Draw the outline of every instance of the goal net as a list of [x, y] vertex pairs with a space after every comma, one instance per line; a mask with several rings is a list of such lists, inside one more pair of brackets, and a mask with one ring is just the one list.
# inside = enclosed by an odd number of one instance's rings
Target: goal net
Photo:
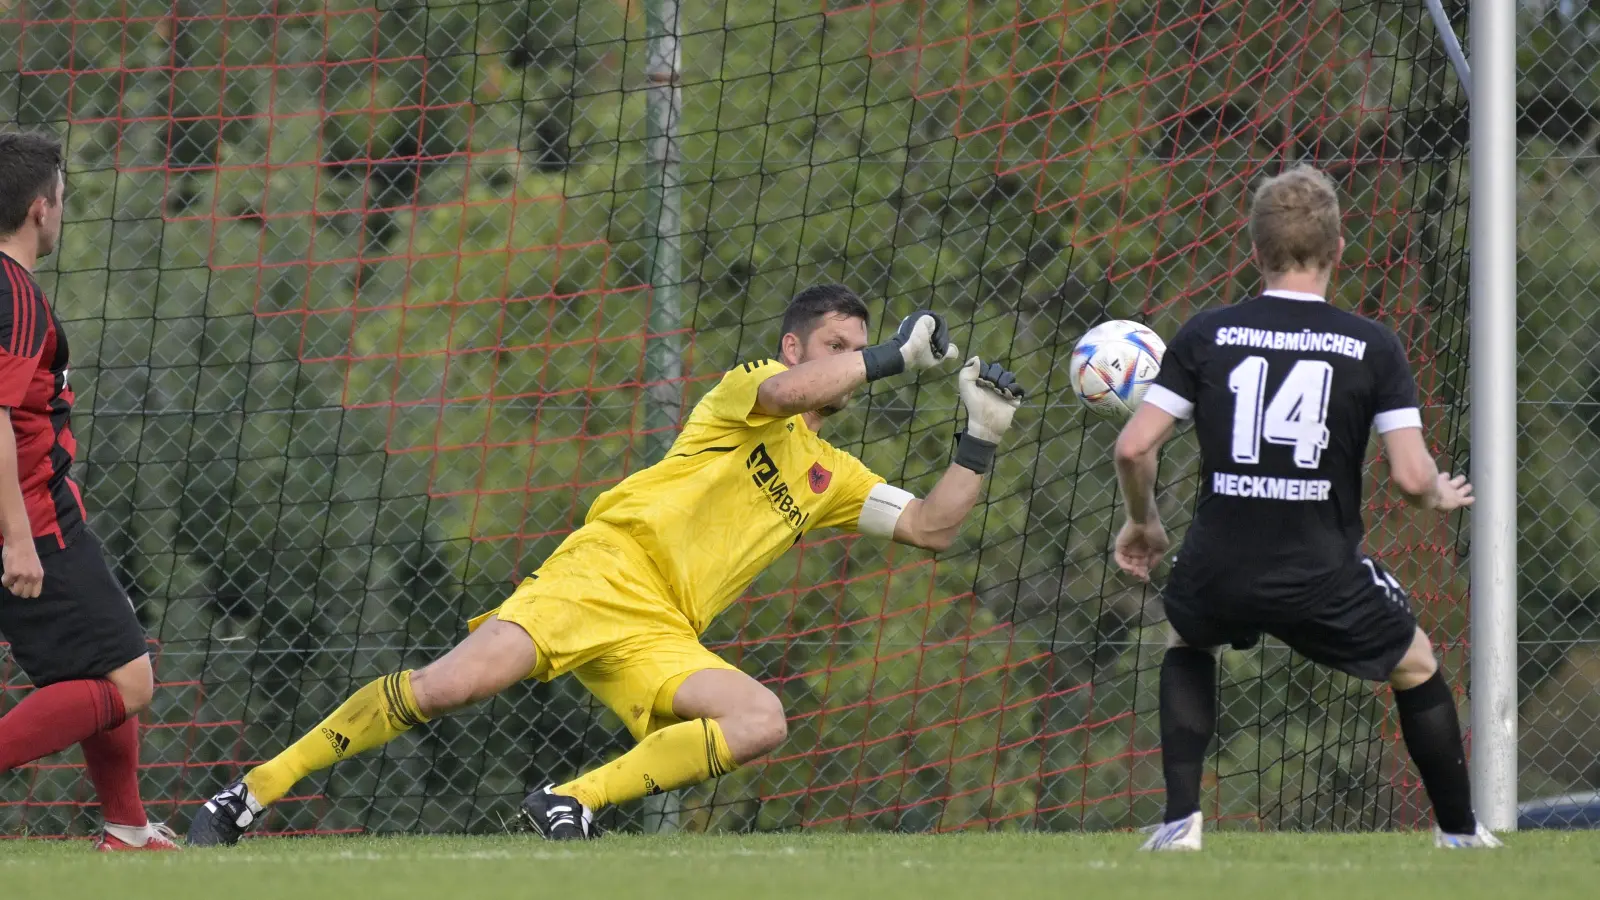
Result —
[[[875, 337], [920, 306], [942, 310], [964, 350], [1006, 362], [1032, 390], [956, 548], [938, 556], [820, 531], [793, 549], [713, 626], [707, 643], [778, 692], [790, 714], [790, 740], [774, 755], [711, 784], [609, 813], [612, 827], [655, 829], [1120, 829], [1156, 821], [1161, 799], [1155, 699], [1164, 620], [1157, 592], [1128, 582], [1107, 561], [1118, 512], [1110, 424], [1087, 418], [1069, 390], [1065, 363], [1079, 334], [1104, 318], [1138, 318], [1168, 337], [1195, 310], [1247, 297], [1257, 286], [1242, 225], [1252, 183], [1294, 161], [1314, 161], [1339, 180], [1348, 240], [1335, 300], [1397, 328], [1419, 373], [1428, 438], [1450, 468], [1464, 467], [1466, 102], [1421, 3], [1320, 0], [870, 0], [681, 3], [658, 0], [226, 0], [14, 0], [0, 3], [0, 106], [13, 124], [57, 133], [69, 147], [64, 243], [40, 273], [72, 344], [79, 467], [92, 520], [147, 625], [161, 686], [144, 726], [144, 790], [153, 815], [182, 823], [200, 799], [294, 739], [363, 682], [437, 657], [579, 523], [595, 496], [653, 459], [688, 409], [728, 367], [773, 353], [783, 303], [807, 284], [839, 280], [869, 299]], [[1403, 828], [1423, 820], [1425, 801], [1400, 752], [1386, 692], [1317, 670], [1272, 643], [1224, 657], [1220, 737], [1207, 774], [1206, 813], [1246, 828]], [[307, 780], [268, 816], [267, 832], [498, 831], [525, 789], [615, 756], [629, 744], [618, 722], [569, 680], [527, 685]], [[925, 493], [949, 462], [959, 412], [954, 376], [878, 384], [828, 434], [894, 483]], [[1368, 505], [1369, 547], [1407, 587], [1450, 672], [1466, 668], [1459, 519], [1412, 517], [1378, 489]], [[0, 833], [73, 834], [94, 827], [95, 804], [75, 751], [0, 776]], [[1161, 464], [1162, 509], [1180, 536], [1194, 495], [1195, 445], [1181, 436]], [[680, 36], [681, 64], [647, 53], [653, 32]], [[0, 656], [6, 708], [27, 690], [24, 676]]]

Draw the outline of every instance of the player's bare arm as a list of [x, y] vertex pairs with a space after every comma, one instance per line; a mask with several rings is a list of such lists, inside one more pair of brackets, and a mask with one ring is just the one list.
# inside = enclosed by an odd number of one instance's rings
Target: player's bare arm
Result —
[[895, 525], [892, 537], [895, 542], [941, 553], [953, 544], [965, 517], [976, 504], [982, 486], [982, 475], [960, 466], [951, 465], [925, 499], [910, 499]]
[[1410, 504], [1419, 508], [1446, 512], [1472, 505], [1474, 499], [1471, 485], [1464, 476], [1439, 472], [1436, 461], [1427, 447], [1420, 428], [1401, 428], [1383, 433], [1382, 438], [1392, 482]]
[[43, 568], [33, 543], [32, 531], [20, 483], [16, 442], [9, 409], [0, 407], [0, 536], [3, 540], [3, 574], [0, 584], [19, 597], [32, 599], [40, 596], [43, 580]]
[[911, 499], [895, 524], [893, 538], [896, 542], [938, 552], [949, 548], [959, 533], [962, 522], [974, 507], [980, 495], [983, 474], [991, 467], [994, 454], [1025, 394], [1014, 375], [995, 363], [985, 365], [974, 356], [963, 367], [960, 374], [960, 391], [967, 414], [967, 426], [959, 440], [955, 460], [925, 499]]
[[1114, 455], [1118, 476], [1125, 503], [1126, 521], [1116, 539], [1114, 555], [1117, 563], [1123, 571], [1146, 582], [1171, 545], [1161, 522], [1155, 495], [1155, 487], [1159, 451], [1174, 433], [1177, 418], [1152, 403], [1140, 405], [1117, 439]]
[[784, 417], [802, 414], [821, 408], [836, 398], [848, 395], [865, 382], [865, 367], [862, 353], [848, 351], [862, 349], [850, 346], [847, 338], [838, 337], [828, 346], [840, 355], [808, 361], [766, 380], [758, 389], [755, 407], [757, 413], [774, 417]]
[[864, 383], [909, 371], [913, 372], [932, 367], [956, 356], [959, 351], [949, 343], [949, 332], [941, 316], [922, 310], [906, 318], [887, 342], [869, 347], [866, 343], [864, 321], [837, 314], [828, 316], [814, 342], [821, 344], [826, 355], [814, 356], [802, 362], [791, 362], [802, 358], [801, 337], [793, 333], [785, 334], [780, 354], [791, 368], [764, 381], [758, 390], [755, 411], [764, 415], [780, 417], [830, 410]]

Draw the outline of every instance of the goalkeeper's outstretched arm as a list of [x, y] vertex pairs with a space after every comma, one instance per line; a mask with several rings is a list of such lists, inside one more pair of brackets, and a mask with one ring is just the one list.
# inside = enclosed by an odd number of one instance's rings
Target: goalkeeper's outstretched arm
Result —
[[[908, 499], [894, 524], [892, 538], [897, 542], [938, 552], [950, 547], [959, 533], [962, 522], [976, 504], [980, 494], [982, 477], [991, 468], [996, 450], [1024, 394], [1014, 375], [995, 363], [984, 366], [976, 356], [963, 365], [960, 375], [960, 391], [968, 416], [967, 427], [958, 440], [954, 461], [925, 499]], [[904, 493], [892, 488], [885, 488], [908, 498]], [[869, 498], [869, 505], [882, 498]]]
[[757, 392], [755, 411], [765, 416], [786, 417], [819, 410], [852, 392], [863, 383], [898, 374], [928, 368], [955, 356], [958, 352], [949, 342], [948, 328], [937, 314], [920, 310], [903, 320], [895, 334], [883, 343], [863, 348], [829, 347], [832, 354], [797, 363], [785, 360], [792, 367], [763, 381]]
[[925, 499], [909, 499], [895, 524], [892, 539], [898, 543], [938, 552], [950, 548], [959, 532], [961, 524], [978, 500], [983, 476], [959, 464], [952, 464]]
[[834, 399], [851, 393], [866, 380], [862, 352], [854, 352], [815, 359], [798, 364], [763, 381], [758, 388], [754, 411], [762, 415], [779, 418], [802, 414], [821, 408]]

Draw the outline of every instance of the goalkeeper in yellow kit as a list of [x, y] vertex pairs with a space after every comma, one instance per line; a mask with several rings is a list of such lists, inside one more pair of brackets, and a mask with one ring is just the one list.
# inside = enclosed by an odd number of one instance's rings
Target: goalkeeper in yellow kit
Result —
[[925, 499], [888, 485], [856, 459], [817, 436], [823, 419], [843, 408], [857, 387], [875, 379], [934, 367], [957, 355], [939, 316], [916, 312], [884, 343], [867, 347], [868, 309], [844, 286], [823, 284], [798, 294], [784, 314], [779, 359], [745, 363], [732, 370], [697, 404], [665, 459], [629, 477], [597, 499], [581, 526], [496, 609], [471, 621], [466, 639], [425, 668], [393, 673], [364, 686], [303, 738], [204, 802], [190, 826], [190, 845], [231, 844], [299, 779], [530, 677], [546, 681], [569, 672], [622, 719], [638, 744], [622, 756], [565, 784], [537, 789], [522, 802], [522, 815], [547, 839], [592, 837], [593, 814], [600, 808], [715, 778], [776, 748], [787, 736], [786, 716], [775, 693], [700, 645], [699, 634], [770, 564], [813, 528], [843, 528], [933, 550], [948, 548], [978, 498], [981, 480], [1023, 394], [1012, 373], [972, 357], [960, 371], [960, 392], [968, 417], [951, 465]]

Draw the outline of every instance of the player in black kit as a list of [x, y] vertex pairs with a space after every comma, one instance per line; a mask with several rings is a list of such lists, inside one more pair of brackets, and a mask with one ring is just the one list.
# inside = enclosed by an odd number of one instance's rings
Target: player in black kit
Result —
[[1248, 225], [1267, 290], [1257, 298], [1196, 314], [1174, 336], [1156, 381], [1117, 441], [1116, 461], [1128, 518], [1116, 540], [1115, 558], [1125, 572], [1146, 581], [1169, 547], [1154, 497], [1157, 455], [1179, 420], [1193, 417], [1202, 457], [1202, 484], [1197, 508], [1163, 594], [1171, 631], [1160, 678], [1160, 726], [1167, 804], [1164, 822], [1144, 845], [1147, 850], [1198, 850], [1201, 846], [1200, 790], [1205, 753], [1216, 728], [1217, 653], [1225, 644], [1244, 650], [1269, 633], [1317, 663], [1393, 687], [1403, 736], [1435, 811], [1437, 847], [1463, 848], [1499, 847], [1498, 839], [1475, 822], [1457, 710], [1426, 633], [1419, 628], [1403, 588], [1379, 563], [1363, 554], [1362, 469], [1370, 432], [1376, 426], [1388, 460], [1390, 479], [1413, 506], [1448, 512], [1471, 504], [1471, 488], [1463, 478], [1439, 473], [1423, 439], [1414, 380], [1403, 347], [1389, 328], [1324, 302], [1331, 271], [1344, 247], [1337, 196], [1328, 176], [1302, 165], [1265, 182], [1255, 196]]

